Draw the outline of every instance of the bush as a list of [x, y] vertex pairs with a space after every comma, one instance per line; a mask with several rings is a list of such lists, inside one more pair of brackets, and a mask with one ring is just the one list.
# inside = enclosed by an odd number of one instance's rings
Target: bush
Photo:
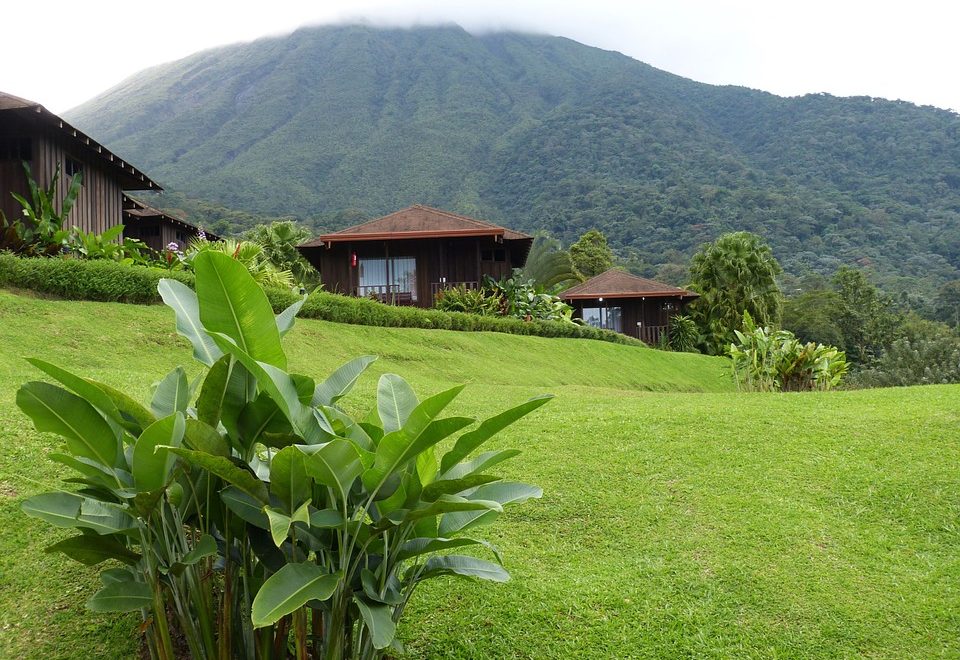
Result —
[[[194, 277], [190, 271], [131, 266], [107, 260], [84, 260], [57, 258], [21, 258], [8, 253], [0, 253], [0, 286], [28, 289], [68, 299], [148, 304], [161, 302], [156, 286], [161, 278], [172, 278], [194, 287]], [[629, 345], [642, 345], [639, 341], [616, 332], [557, 321], [525, 321], [511, 317], [484, 316], [455, 312], [388, 305], [372, 300], [316, 291], [309, 296], [297, 316], [341, 323], [372, 326], [498, 332], [511, 334], [600, 340]], [[286, 289], [264, 288], [274, 310], [279, 313], [301, 297]]]
[[0, 253], [0, 286], [28, 289], [68, 299], [147, 304], [158, 302], [157, 284], [161, 278], [174, 278], [192, 287], [194, 279], [191, 273], [173, 272], [158, 268], [131, 266], [108, 260], [85, 260], [62, 258], [20, 258], [8, 253]]
[[48, 547], [90, 567], [109, 562], [99, 574], [103, 585], [86, 603], [93, 612], [139, 612], [149, 658], [325, 658], [374, 660], [402, 652], [395, 629], [419, 584], [434, 577], [455, 576], [503, 582], [510, 579], [497, 550], [475, 534], [479, 527], [491, 524], [505, 508], [542, 496], [539, 487], [501, 478], [492, 467], [519, 454], [516, 450], [477, 451], [501, 430], [547, 403], [551, 396], [538, 396], [484, 420], [440, 415], [464, 387], [455, 387], [420, 401], [410, 386], [395, 373], [380, 376], [375, 410], [359, 422], [337, 405], [375, 358], [369, 355], [350, 361], [321, 383], [305, 375], [288, 373], [282, 337], [292, 326], [300, 300], [276, 317], [249, 271], [229, 256], [208, 251], [195, 259], [197, 293], [178, 281], [164, 280], [159, 289], [176, 314], [178, 332], [191, 341], [196, 359], [206, 368], [200, 387], [190, 387], [185, 370], [178, 366], [158, 384], [146, 406], [117, 390], [38, 359], [28, 360], [58, 385], [33, 380], [20, 388], [15, 401], [39, 431], [58, 433], [66, 442], [66, 452], [50, 457], [78, 473], [60, 490], [29, 497], [21, 506], [27, 515], [76, 533]]
[[734, 375], [739, 385], [748, 390], [759, 391], [785, 391], [828, 390], [838, 385], [848, 369], [844, 353], [831, 346], [812, 343], [803, 344], [789, 331], [772, 331], [767, 327], [757, 327], [748, 312], [744, 312], [742, 324], [744, 331], [734, 330], [738, 343], [732, 344], [729, 349]]
[[863, 387], [878, 387], [956, 383], [960, 382], [960, 336], [955, 330], [944, 324], [916, 319], [911, 319], [905, 324], [903, 336], [894, 341], [869, 368], [858, 371], [853, 379], [855, 385]]

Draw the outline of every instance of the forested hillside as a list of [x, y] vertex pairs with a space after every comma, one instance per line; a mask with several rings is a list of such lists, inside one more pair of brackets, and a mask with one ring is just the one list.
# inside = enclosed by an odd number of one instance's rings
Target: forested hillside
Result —
[[470, 34], [455, 26], [396, 30], [343, 26], [302, 29], [291, 35], [207, 51], [141, 73], [67, 114], [72, 122], [140, 166], [169, 189], [162, 205], [181, 208], [221, 229], [242, 230], [258, 216], [293, 216], [316, 227], [335, 228], [417, 202], [444, 207], [530, 231], [545, 229], [568, 243], [591, 226], [604, 230], [621, 257], [649, 276], [666, 264], [684, 264], [697, 245], [731, 229], [747, 229], [763, 235], [789, 273], [831, 273], [841, 264], [873, 267], [886, 288], [930, 294], [940, 283], [960, 276], [960, 116], [944, 110], [879, 99], [812, 95], [787, 99], [743, 88], [710, 86], [675, 76], [626, 57], [561, 38], [512, 33]]

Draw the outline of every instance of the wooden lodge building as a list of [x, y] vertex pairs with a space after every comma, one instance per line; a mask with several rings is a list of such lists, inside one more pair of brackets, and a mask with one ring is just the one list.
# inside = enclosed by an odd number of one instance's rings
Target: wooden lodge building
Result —
[[574, 316], [595, 327], [608, 329], [637, 338], [651, 345], [657, 344], [665, 333], [671, 316], [681, 313], [685, 305], [698, 297], [696, 293], [630, 274], [618, 269], [610, 269], [560, 294], [561, 298], [574, 307]]
[[28, 184], [22, 163], [28, 163], [38, 186], [48, 187], [59, 163], [61, 171], [56, 198], [58, 202], [65, 196], [72, 177], [82, 172], [82, 187], [64, 229], [75, 226], [84, 231], [99, 233], [123, 223], [126, 236], [139, 238], [155, 249], [161, 249], [170, 242], [177, 242], [182, 247], [199, 230], [185, 221], [152, 209], [144, 214], [149, 207], [126, 196], [123, 191], [162, 191], [161, 187], [141, 171], [39, 104], [0, 91], [0, 211], [8, 218], [20, 217], [23, 209], [10, 193], [14, 192], [30, 200]]
[[321, 273], [321, 279], [328, 291], [361, 297], [373, 297], [388, 303], [432, 308], [437, 293], [442, 289], [460, 286], [478, 289], [484, 276], [500, 279], [525, 264], [533, 237], [484, 221], [425, 206], [415, 205], [380, 218], [315, 238], [297, 247], [301, 253]]

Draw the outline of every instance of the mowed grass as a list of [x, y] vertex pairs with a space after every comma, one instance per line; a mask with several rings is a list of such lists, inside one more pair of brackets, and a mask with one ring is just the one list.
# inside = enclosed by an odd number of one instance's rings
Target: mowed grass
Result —
[[[447, 579], [425, 584], [400, 625], [410, 657], [492, 658], [658, 657], [960, 657], [960, 387], [946, 386], [816, 394], [742, 394], [731, 391], [724, 361], [586, 341], [359, 327], [301, 320], [287, 343], [294, 368], [320, 377], [353, 355], [371, 353], [383, 356], [347, 404], [357, 413], [372, 404], [377, 372], [401, 372], [424, 395], [458, 382], [471, 383], [451, 412], [484, 415], [546, 391], [557, 399], [495, 440], [493, 446], [522, 448], [524, 453], [504, 468], [508, 476], [542, 485], [544, 498], [513, 509], [482, 533], [500, 548], [514, 579], [503, 586]], [[87, 614], [83, 603], [96, 587], [95, 571], [41, 551], [61, 534], [19, 512], [22, 498], [57, 486], [63, 468], [43, 457], [58, 446], [56, 437], [37, 434], [12, 403], [16, 387], [37, 375], [19, 356], [39, 355], [145, 398], [149, 384], [180, 363], [198, 373], [165, 308], [36, 300], [0, 292], [0, 426], [3, 433], [0, 472], [0, 657], [133, 657], [136, 647], [136, 618]]]

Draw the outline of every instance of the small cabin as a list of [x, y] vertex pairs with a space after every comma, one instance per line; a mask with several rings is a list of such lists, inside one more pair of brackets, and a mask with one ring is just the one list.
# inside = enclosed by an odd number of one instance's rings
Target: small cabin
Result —
[[[135, 214], [136, 207], [149, 208], [141, 203], [131, 201], [124, 191], [163, 191], [159, 185], [142, 172], [38, 103], [0, 92], [0, 211], [8, 218], [20, 217], [23, 209], [10, 193], [14, 192], [30, 200], [30, 193], [23, 163], [27, 163], [37, 184], [45, 189], [49, 186], [59, 164], [62, 169], [55, 196], [58, 204], [64, 198], [74, 176], [81, 174], [81, 189], [70, 215], [64, 224], [64, 229], [75, 227], [87, 232], [101, 233], [114, 226], [124, 224], [124, 236], [140, 238], [156, 249], [161, 249], [170, 242], [177, 241], [181, 246], [198, 233], [197, 228], [181, 219], [156, 211], [155, 215], [143, 216]], [[145, 240], [144, 234], [156, 233], [155, 225], [161, 226], [162, 237], [173, 236], [167, 243]], [[178, 231], [183, 240], [176, 239]]]
[[533, 237], [481, 220], [421, 205], [415, 205], [383, 217], [318, 237], [297, 247], [319, 273], [327, 291], [360, 297], [371, 297], [390, 304], [432, 307], [440, 290], [460, 286], [470, 289], [480, 288], [484, 275], [499, 280], [525, 264]]
[[590, 326], [608, 329], [637, 338], [651, 345], [656, 345], [667, 332], [670, 317], [682, 313], [685, 306], [698, 297], [696, 293], [649, 279], [636, 276], [621, 270], [613, 268], [561, 293], [560, 297], [574, 308], [574, 316]]

